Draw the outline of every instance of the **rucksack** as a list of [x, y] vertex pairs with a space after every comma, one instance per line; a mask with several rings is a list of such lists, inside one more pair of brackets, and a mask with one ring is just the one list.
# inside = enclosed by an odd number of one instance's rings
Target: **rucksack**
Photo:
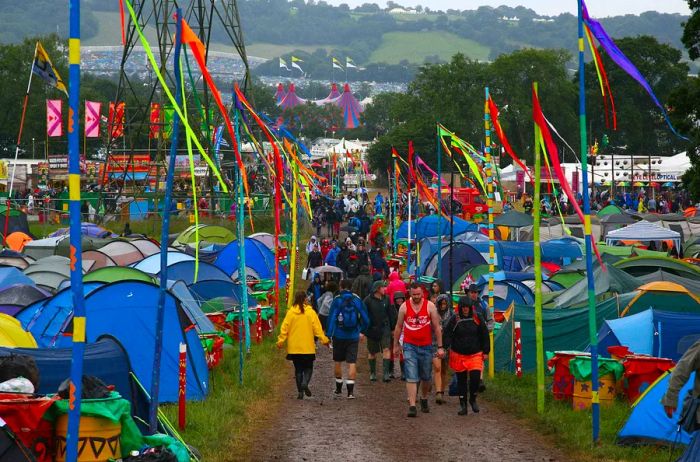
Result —
[[345, 329], [343, 330], [353, 331], [357, 329], [359, 322], [359, 313], [355, 305], [353, 296], [345, 296], [343, 298], [341, 306], [336, 316], [336, 320], [338, 327]]
[[348, 261], [347, 270], [347, 274], [350, 279], [357, 277], [359, 273], [359, 267], [357, 259], [351, 259]]

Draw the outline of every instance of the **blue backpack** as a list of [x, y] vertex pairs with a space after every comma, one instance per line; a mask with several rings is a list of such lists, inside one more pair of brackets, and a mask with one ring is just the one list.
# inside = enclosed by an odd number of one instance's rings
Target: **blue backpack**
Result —
[[345, 296], [343, 298], [341, 306], [336, 316], [336, 323], [338, 327], [348, 331], [355, 331], [359, 324], [359, 312], [354, 303], [354, 296]]

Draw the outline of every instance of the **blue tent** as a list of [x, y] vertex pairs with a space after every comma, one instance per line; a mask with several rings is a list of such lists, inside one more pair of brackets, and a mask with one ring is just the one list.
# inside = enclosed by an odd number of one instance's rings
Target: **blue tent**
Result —
[[[245, 238], [244, 243], [246, 266], [248, 272], [247, 276], [256, 279], [275, 279], [275, 254], [261, 242], [255, 239]], [[239, 240], [234, 240], [225, 247], [219, 254], [214, 264], [221, 269], [233, 279], [237, 279], [239, 264]], [[286, 273], [280, 264], [278, 264], [280, 281], [280, 287], [286, 283]]]
[[[72, 348], [72, 339], [62, 334], [70, 323], [73, 307], [72, 291], [68, 288], [59, 292], [52, 297], [44, 300], [40, 300], [28, 306], [19, 312], [15, 316], [20, 322], [24, 330], [29, 331], [34, 336], [39, 348]], [[84, 282], [83, 287], [83, 292], [86, 296], [104, 284], [99, 282]]]
[[[159, 273], [161, 269], [161, 258], [160, 253], [158, 253], [145, 258], [139, 262], [129, 265], [146, 273], [154, 275]], [[171, 251], [167, 251], [167, 263], [168, 267], [182, 261], [194, 260], [193, 256], [181, 252]]]
[[[119, 340], [128, 354], [136, 376], [147, 391], [151, 389], [155, 347], [155, 329], [158, 301], [160, 294], [159, 288], [151, 284], [137, 281], [124, 281], [106, 285], [93, 291], [85, 300], [88, 323], [86, 335], [89, 343], [95, 342], [104, 335], [110, 335]], [[208, 394], [208, 368], [204, 352], [196, 330], [190, 329], [191, 323], [175, 298], [169, 293], [165, 295], [162, 354], [160, 376], [160, 391], [159, 402], [174, 402], [178, 400], [179, 343], [187, 343], [187, 399], [201, 400]]]
[[[145, 421], [148, 421], [148, 405], [147, 398], [132, 380], [131, 374], [132, 370], [129, 358], [121, 344], [113, 338], [107, 336], [94, 343], [85, 345], [83, 369], [83, 374], [97, 377], [108, 385], [113, 385], [123, 398], [132, 402], [132, 415], [136, 416]], [[39, 370], [40, 376], [39, 386], [35, 393], [45, 395], [52, 395], [57, 392], [60, 384], [71, 375], [72, 348], [49, 349], [19, 348], [9, 348], [1, 347], [0, 356], [19, 354], [32, 357], [35, 361]]]
[[666, 312], [652, 309], [648, 309], [639, 313], [618, 319], [605, 321], [599, 331], [599, 349], [603, 355], [607, 355], [607, 347], [620, 345], [627, 346], [633, 353], [668, 358], [678, 361], [685, 351], [700, 338], [700, 315], [685, 313]]
[[212, 322], [200, 308], [201, 303], [189, 289], [183, 281], [175, 281], [169, 286], [169, 290], [178, 300], [191, 321], [195, 325], [198, 332], [201, 333], [211, 333], [216, 332], [216, 329]]
[[[411, 220], [411, 231], [412, 239], [422, 239], [428, 237], [434, 237], [440, 235], [449, 237], [451, 225], [448, 219], [435, 214], [422, 217], [415, 221]], [[478, 225], [462, 219], [458, 217], [453, 217], [453, 230], [454, 236], [469, 231], [478, 231]], [[406, 239], [408, 235], [408, 221], [404, 221], [399, 227], [397, 234], [397, 239]]]
[[0, 267], [0, 290], [7, 288], [14, 285], [29, 285], [33, 286], [35, 285], [34, 281], [27, 276], [21, 271], [17, 268], [13, 266], [6, 266], [4, 267]]
[[[502, 269], [508, 271], [519, 271], [532, 263], [534, 256], [534, 245], [532, 241], [519, 242], [503, 241], [496, 241], [494, 246], [496, 254], [497, 266]], [[562, 238], [541, 243], [542, 261], [555, 263], [562, 266], [566, 265], [577, 259], [582, 258], [582, 253], [581, 248], [576, 240], [568, 238]], [[489, 250], [489, 243], [476, 241], [468, 244], [472, 246], [487, 258]]]
[[682, 409], [682, 405], [685, 397], [692, 389], [695, 373], [691, 374], [690, 378], [679, 394], [679, 402], [675, 413], [671, 419], [667, 417], [660, 402], [668, 388], [670, 377], [670, 371], [664, 374], [642, 394], [634, 404], [629, 418], [618, 434], [618, 442], [624, 444], [650, 443], [655, 444], [663, 443], [670, 444], [689, 444], [691, 436], [683, 431], [678, 432], [678, 421]]
[[[534, 305], [534, 295], [531, 289], [521, 282], [513, 280], [505, 280], [501, 281], [494, 281], [494, 308], [499, 311], [506, 311], [512, 303], [524, 305]], [[478, 284], [480, 292], [480, 298], [483, 300], [488, 300], [488, 283], [483, 281]]]
[[[200, 304], [206, 301], [216, 298], [234, 298], [239, 304], [242, 296], [241, 285], [230, 281], [211, 280], [213, 281], [200, 281], [189, 286], [189, 290], [196, 298]], [[258, 304], [255, 298], [249, 295], [248, 300], [249, 307], [256, 307]]]
[[[194, 283], [195, 265], [195, 260], [184, 260], [168, 266], [167, 276], [168, 280], [174, 281], [181, 280], [187, 285]], [[230, 281], [229, 276], [219, 268], [209, 263], [201, 261], [199, 263], [197, 280], [217, 280]], [[160, 271], [157, 275], [160, 277]]]
[[[453, 243], [452, 247], [448, 244], [442, 248], [441, 260], [439, 262], [437, 252], [431, 256], [425, 266], [424, 275], [436, 277], [440, 274], [443, 287], [452, 287], [455, 281], [468, 269], [474, 266], [487, 263], [480, 253], [469, 244], [463, 243]], [[452, 276], [454, 280], [450, 280], [450, 264], [454, 268]], [[441, 267], [437, 264], [440, 263]]]

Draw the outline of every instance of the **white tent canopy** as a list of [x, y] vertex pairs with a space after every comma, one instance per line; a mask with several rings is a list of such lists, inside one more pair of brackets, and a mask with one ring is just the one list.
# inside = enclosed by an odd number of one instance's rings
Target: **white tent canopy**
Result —
[[656, 241], [673, 240], [677, 249], [680, 249], [680, 233], [657, 225], [645, 220], [643, 220], [625, 227], [611, 231], [606, 236], [606, 244], [613, 245], [615, 242], [627, 240], [648, 241]]

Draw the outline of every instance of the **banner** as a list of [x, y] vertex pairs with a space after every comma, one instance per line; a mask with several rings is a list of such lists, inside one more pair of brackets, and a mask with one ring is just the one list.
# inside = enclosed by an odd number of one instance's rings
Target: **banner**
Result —
[[157, 139], [160, 133], [161, 129], [161, 107], [159, 103], [151, 103], [150, 116], [150, 120], [149, 139]]
[[125, 103], [121, 102], [115, 103], [111, 101], [109, 106], [108, 127], [108, 132], [113, 140], [114, 139], [124, 136], [125, 107]]
[[85, 125], [84, 129], [86, 138], [94, 138], [99, 137], [100, 127], [100, 121], [101, 103], [99, 102], [85, 101]]
[[68, 154], [52, 154], [48, 156], [49, 163], [48, 161], [49, 175], [67, 175], [68, 171]]
[[62, 100], [46, 100], [47, 118], [47, 137], [58, 137], [62, 136]]
[[0, 180], [7, 180], [8, 178], [8, 162], [4, 160], [0, 160]]

